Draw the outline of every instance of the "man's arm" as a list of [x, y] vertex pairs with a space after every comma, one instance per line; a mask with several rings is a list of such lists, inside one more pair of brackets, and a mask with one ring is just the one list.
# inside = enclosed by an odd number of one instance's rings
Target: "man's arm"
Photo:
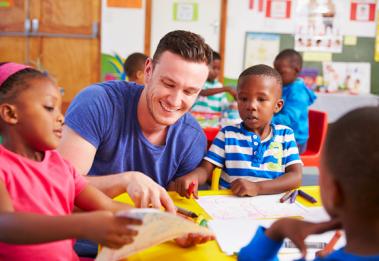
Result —
[[[107, 195], [112, 198], [126, 191], [133, 200], [137, 207], [147, 207], [150, 205], [157, 207], [163, 206], [167, 210], [171, 212], [175, 212], [175, 206], [170, 198], [164, 188], [155, 183], [152, 179], [142, 173], [134, 171], [130, 171], [117, 174], [108, 175], [93, 177], [86, 177], [90, 184], [103, 192]], [[68, 126], [64, 126], [63, 131], [63, 136], [60, 144], [58, 150], [64, 158], [70, 162], [77, 170], [81, 175], [87, 175], [90, 168], [91, 168], [96, 152], [96, 148], [91, 144], [70, 128]]]

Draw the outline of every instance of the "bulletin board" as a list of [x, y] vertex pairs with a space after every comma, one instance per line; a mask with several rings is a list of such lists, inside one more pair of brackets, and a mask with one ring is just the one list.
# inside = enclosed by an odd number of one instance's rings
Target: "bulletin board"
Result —
[[[375, 54], [375, 38], [369, 37], [357, 37], [356, 45], [344, 45], [341, 53], [333, 53], [331, 61], [336, 62], [367, 62], [371, 64], [371, 93], [374, 94], [379, 95], [379, 74], [376, 72], [379, 72], [379, 62], [375, 62], [374, 58]], [[280, 34], [280, 50], [294, 47], [294, 36], [289, 34]], [[302, 68], [309, 67], [317, 68], [322, 76], [322, 62], [311, 62], [305, 61]]]

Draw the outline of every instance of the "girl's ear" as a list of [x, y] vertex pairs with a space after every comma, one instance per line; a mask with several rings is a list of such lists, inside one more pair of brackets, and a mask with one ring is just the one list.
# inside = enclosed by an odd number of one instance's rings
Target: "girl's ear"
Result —
[[17, 109], [16, 108], [14, 105], [6, 103], [2, 104], [0, 104], [0, 118], [7, 124], [13, 125], [17, 123], [18, 121]]
[[280, 112], [283, 107], [284, 103], [283, 99], [279, 99], [279, 101], [278, 99], [275, 105], [274, 112], [275, 113], [276, 113]]

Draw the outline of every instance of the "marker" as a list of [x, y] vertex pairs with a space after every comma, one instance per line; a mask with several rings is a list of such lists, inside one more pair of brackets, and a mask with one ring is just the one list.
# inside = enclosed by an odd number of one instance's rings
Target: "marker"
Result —
[[199, 215], [198, 218], [196, 218], [195, 222], [201, 226], [206, 227], [208, 227], [208, 223], [206, 219], [201, 215]]
[[341, 232], [338, 230], [337, 230], [331, 239], [326, 245], [322, 251], [327, 253], [331, 252], [341, 236]]
[[298, 195], [302, 197], [312, 203], [316, 203], [318, 201], [315, 198], [303, 191], [299, 189], [298, 191]]
[[[324, 242], [304, 242], [307, 248], [318, 249], [323, 249], [327, 244]], [[297, 246], [290, 240], [285, 240], [283, 246], [286, 248], [297, 248]]]
[[294, 203], [296, 200], [296, 198], [298, 194], [298, 190], [294, 190], [292, 194], [291, 195], [290, 199], [290, 203]]
[[191, 197], [191, 196], [193, 193], [195, 185], [195, 181], [192, 181], [187, 190], [187, 194]]
[[183, 215], [193, 218], [197, 218], [198, 216], [197, 214], [189, 210], [179, 207], [177, 207], [177, 212]]
[[279, 201], [281, 202], [279, 203], [283, 203], [291, 196], [292, 192], [293, 191], [289, 191], [287, 192], [282, 196], [284, 197], [281, 197]]

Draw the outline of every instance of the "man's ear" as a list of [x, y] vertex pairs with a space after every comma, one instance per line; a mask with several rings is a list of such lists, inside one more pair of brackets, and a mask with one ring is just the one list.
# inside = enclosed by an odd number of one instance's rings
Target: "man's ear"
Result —
[[0, 104], [0, 117], [5, 123], [13, 125], [17, 123], [18, 121], [17, 109], [16, 108], [14, 105], [6, 103], [2, 104]]
[[284, 100], [282, 99], [278, 99], [275, 105], [274, 112], [275, 113], [276, 113], [280, 112], [283, 107], [284, 103]]
[[146, 86], [146, 83], [150, 81], [153, 71], [153, 62], [151, 58], [147, 58], [149, 59], [146, 59], [144, 71], [144, 80]]

